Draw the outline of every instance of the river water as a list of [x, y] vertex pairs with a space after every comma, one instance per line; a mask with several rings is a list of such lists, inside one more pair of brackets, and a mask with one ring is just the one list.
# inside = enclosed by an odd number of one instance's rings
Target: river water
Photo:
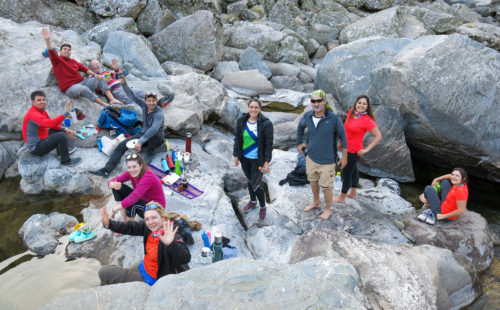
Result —
[[[0, 309], [36, 309], [58, 296], [77, 290], [94, 287], [100, 284], [97, 275], [100, 264], [97, 260], [89, 259], [79, 259], [72, 261], [67, 261], [64, 256], [64, 250], [67, 243], [67, 237], [62, 237], [54, 255], [49, 255], [42, 258], [31, 255], [26, 249], [17, 233], [19, 229], [30, 216], [37, 213], [48, 214], [55, 211], [75, 216], [81, 221], [80, 211], [87, 206], [89, 201], [97, 196], [61, 195], [46, 193], [35, 196], [28, 196], [23, 194], [19, 187], [20, 178], [3, 179], [0, 184]], [[489, 309], [500, 309], [500, 249], [496, 249], [496, 258], [488, 271], [481, 275], [484, 293], [471, 305], [466, 309], [470, 310]], [[477, 212], [487, 219], [491, 230], [500, 235], [500, 209], [493, 195], [489, 196], [471, 189], [469, 209]], [[402, 196], [418, 208], [420, 204], [417, 198], [425, 184], [416, 183], [402, 185]]]

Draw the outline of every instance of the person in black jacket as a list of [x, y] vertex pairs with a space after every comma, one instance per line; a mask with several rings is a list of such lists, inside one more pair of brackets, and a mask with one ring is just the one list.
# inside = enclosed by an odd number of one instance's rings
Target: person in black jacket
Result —
[[271, 121], [266, 117], [260, 113], [262, 105], [257, 96], [251, 98], [248, 104], [248, 113], [243, 114], [238, 120], [236, 125], [233, 151], [234, 163], [237, 167], [241, 161], [242, 170], [247, 178], [250, 197], [250, 202], [244, 207], [243, 211], [247, 213], [257, 206], [257, 198], [260, 205], [259, 220], [264, 220], [266, 214], [265, 195], [264, 191], [260, 185], [260, 180], [259, 175], [261, 172], [265, 174], [269, 173], [269, 164], [272, 158], [273, 140], [273, 126]]
[[110, 219], [105, 207], [101, 209], [102, 222], [104, 226], [114, 232], [135, 236], [143, 236], [143, 240], [145, 256], [143, 261], [135, 268], [126, 269], [111, 265], [103, 266], [99, 271], [99, 275], [102, 285], [139, 281], [143, 281], [150, 285], [152, 285], [164, 275], [178, 273], [189, 269], [188, 263], [190, 262], [191, 256], [190, 252], [178, 231], [178, 226], [174, 228], [174, 223], [169, 220], [164, 212], [163, 207], [157, 202], [152, 201], [144, 207], [144, 222], [119, 222]]

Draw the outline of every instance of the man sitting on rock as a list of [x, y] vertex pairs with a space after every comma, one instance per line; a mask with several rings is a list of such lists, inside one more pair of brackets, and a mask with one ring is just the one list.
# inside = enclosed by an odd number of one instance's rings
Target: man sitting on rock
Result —
[[[103, 79], [103, 76], [95, 73], [84, 66], [82, 64], [71, 58], [71, 45], [67, 44], [62, 44], [59, 56], [50, 43], [51, 33], [45, 28], [43, 28], [41, 34], [46, 43], [49, 55], [53, 68], [54, 73], [58, 82], [60, 90], [64, 93], [71, 97], [83, 96], [103, 106], [108, 106], [105, 102], [98, 98], [94, 91], [99, 88], [105, 93], [111, 104], [123, 104], [114, 98], [107, 84]], [[83, 72], [93, 77], [84, 79], [79, 73], [79, 71]]]
[[[135, 103], [125, 92], [119, 79], [120, 75], [125, 73], [119, 69], [118, 65], [118, 61], [116, 59], [112, 59], [112, 65], [113, 72], [101, 72], [102, 68], [101, 63], [97, 59], [93, 59], [90, 63], [90, 69], [97, 74], [104, 76], [104, 80], [106, 81], [111, 92], [114, 97], [118, 100], [127, 105]], [[145, 92], [138, 90], [132, 90], [135, 96], [139, 98], [145, 98]], [[102, 93], [100, 89], [97, 90]]]
[[38, 90], [31, 93], [31, 98], [32, 106], [25, 115], [22, 126], [23, 137], [28, 146], [29, 151], [32, 155], [42, 156], [57, 148], [57, 152], [60, 157], [61, 164], [67, 166], [74, 166], [80, 162], [80, 158], [70, 158], [69, 154], [74, 152], [77, 148], [68, 149], [68, 143], [66, 135], [75, 137], [77, 133], [60, 125], [70, 113], [71, 109], [69, 100], [66, 101], [66, 112], [53, 119], [51, 119], [46, 111], [46, 94], [42, 91]]

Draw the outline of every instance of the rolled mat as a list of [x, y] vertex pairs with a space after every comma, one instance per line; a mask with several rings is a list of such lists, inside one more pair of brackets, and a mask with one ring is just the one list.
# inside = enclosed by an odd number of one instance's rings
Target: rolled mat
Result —
[[[165, 184], [162, 184], [168, 187], [173, 191], [189, 199], [192, 199], [197, 197], [203, 194], [204, 192], [198, 189], [192, 185], [190, 183], [181, 193], [178, 189], [178, 185], [182, 182], [182, 178], [181, 178], [173, 184], [171, 185]], [[155, 166], [151, 164], [148, 164], [148, 165], [150, 169], [159, 179], [163, 179], [164, 177], [168, 175], [167, 173]]]

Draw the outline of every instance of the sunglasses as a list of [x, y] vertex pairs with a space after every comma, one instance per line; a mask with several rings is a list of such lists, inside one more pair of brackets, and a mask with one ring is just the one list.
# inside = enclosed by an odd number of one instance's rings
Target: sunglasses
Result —
[[138, 154], [134, 153], [135, 154], [130, 154], [125, 158], [128, 160], [132, 159], [136, 159], [138, 158]]
[[150, 204], [152, 205], [148, 205], [144, 207], [144, 211], [152, 210], [161, 208], [161, 207], [155, 204]]
[[323, 99], [311, 99], [310, 102], [313, 103], [319, 103], [323, 101]]

